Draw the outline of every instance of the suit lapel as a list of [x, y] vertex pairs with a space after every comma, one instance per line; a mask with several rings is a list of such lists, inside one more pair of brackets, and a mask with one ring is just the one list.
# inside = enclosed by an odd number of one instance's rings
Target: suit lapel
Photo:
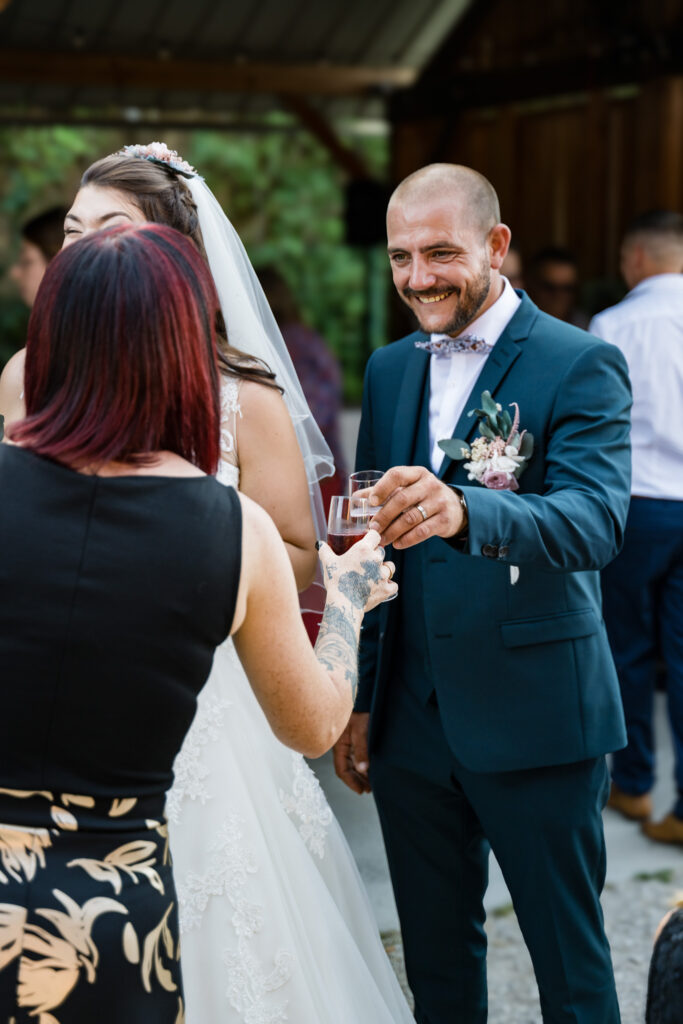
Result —
[[[423, 350], [413, 348], [408, 355], [404, 367], [402, 380], [398, 391], [396, 409], [391, 440], [389, 466], [411, 465], [419, 422], [422, 397], [430, 362], [430, 355]], [[427, 337], [421, 334], [415, 334], [415, 339]]]
[[[477, 423], [476, 417], [468, 417], [468, 412], [475, 407], [480, 407], [482, 393], [487, 390], [495, 397], [495, 392], [513, 364], [521, 353], [520, 343], [527, 337], [538, 312], [537, 306], [522, 292], [522, 302], [515, 314], [495, 345], [473, 387], [451, 437], [469, 441], [474, 434]], [[439, 473], [439, 478], [443, 479], [453, 466], [453, 460], [445, 455]], [[456, 467], [462, 464], [456, 462]]]

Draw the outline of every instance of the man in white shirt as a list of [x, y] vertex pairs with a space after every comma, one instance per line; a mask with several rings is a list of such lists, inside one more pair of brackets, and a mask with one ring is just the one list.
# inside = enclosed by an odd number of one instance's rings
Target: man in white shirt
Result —
[[[484, 904], [489, 843], [502, 867], [538, 981], [544, 1019], [555, 1024], [619, 1024], [619, 1009], [599, 900], [606, 866], [601, 811], [610, 786], [604, 754], [626, 743], [618, 682], [601, 616], [599, 571], [619, 550], [629, 501], [629, 388], [626, 361], [617, 348], [544, 314], [500, 273], [510, 240], [492, 184], [471, 168], [434, 164], [405, 179], [392, 195], [387, 216], [388, 250], [395, 287], [421, 329], [373, 354], [367, 366], [356, 468], [386, 470], [369, 497], [382, 506], [373, 520], [385, 543], [393, 543], [400, 596], [367, 617], [360, 655], [360, 682], [354, 715], [334, 754], [337, 772], [355, 792], [373, 791], [377, 803], [401, 922], [408, 978], [419, 1024], [484, 1024], [487, 1018]], [[480, 476], [468, 474], [467, 459], [488, 451]], [[521, 476], [513, 457], [524, 451], [526, 467]], [[483, 407], [490, 418], [475, 441]]]
[[[629, 740], [627, 748], [614, 754], [610, 805], [630, 819], [644, 821], [643, 830], [653, 840], [683, 844], [683, 215], [668, 211], [656, 211], [639, 217], [628, 229], [621, 250], [621, 270], [630, 291], [623, 301], [593, 318], [590, 331], [619, 347], [628, 361], [633, 393], [632, 428], [632, 498], [622, 554], [603, 572], [604, 614], [620, 680]], [[655, 776], [652, 716], [658, 647], [666, 663], [669, 713], [674, 740], [678, 799], [673, 809], [660, 823], [650, 823], [652, 808], [650, 793]]]

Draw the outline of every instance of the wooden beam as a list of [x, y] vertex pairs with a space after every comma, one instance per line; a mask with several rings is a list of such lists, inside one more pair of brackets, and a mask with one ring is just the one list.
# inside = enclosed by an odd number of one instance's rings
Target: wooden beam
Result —
[[337, 96], [361, 95], [378, 88], [405, 88], [416, 80], [416, 69], [405, 67], [375, 67], [322, 64], [283, 64], [258, 62], [146, 58], [97, 53], [0, 50], [0, 81], [36, 85], [66, 85], [80, 87], [146, 88], [197, 92]]
[[371, 178], [372, 176], [363, 158], [357, 153], [343, 144], [324, 116], [302, 97], [283, 95], [282, 99], [284, 104], [328, 151], [336, 162], [352, 179], [363, 178]]

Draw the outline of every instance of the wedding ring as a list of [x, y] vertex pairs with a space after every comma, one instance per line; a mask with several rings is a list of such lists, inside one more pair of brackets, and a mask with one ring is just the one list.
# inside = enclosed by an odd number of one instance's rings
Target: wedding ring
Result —
[[425, 510], [421, 504], [417, 504], [416, 507], [420, 512], [422, 516], [424, 522], [428, 517], [428, 516]]

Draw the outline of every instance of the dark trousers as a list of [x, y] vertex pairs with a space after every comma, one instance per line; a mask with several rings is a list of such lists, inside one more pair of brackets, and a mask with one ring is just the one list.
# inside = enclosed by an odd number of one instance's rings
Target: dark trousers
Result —
[[601, 812], [607, 795], [608, 775], [604, 758], [542, 769], [494, 774], [470, 774], [448, 749], [435, 702], [424, 705], [401, 684], [392, 691], [389, 711], [376, 749], [371, 753], [370, 775], [380, 817], [402, 930], [408, 979], [416, 1001], [415, 1019], [421, 1024], [483, 1024], [487, 1019], [486, 962], [483, 899], [487, 883], [489, 842], [501, 866], [533, 964], [539, 988], [543, 1017], [546, 1024], [618, 1024], [620, 1019], [610, 955], [599, 899], [605, 876], [605, 851]]
[[683, 502], [635, 498], [631, 502], [622, 553], [602, 573], [604, 617], [619, 677], [628, 734], [628, 746], [614, 755], [612, 772], [615, 783], [627, 793], [638, 795], [649, 792], [655, 781], [655, 756], [652, 723], [657, 654], [660, 649], [666, 665], [668, 705], [674, 744], [678, 798], [675, 813], [683, 819]]

